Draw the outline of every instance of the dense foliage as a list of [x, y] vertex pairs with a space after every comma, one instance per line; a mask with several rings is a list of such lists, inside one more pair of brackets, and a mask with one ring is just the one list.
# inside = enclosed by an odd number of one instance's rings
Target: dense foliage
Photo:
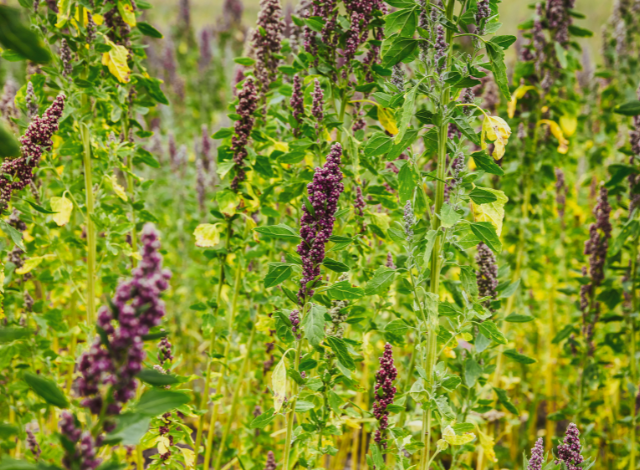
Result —
[[580, 43], [593, 33], [581, 27], [574, 0], [545, 0], [530, 4], [531, 19], [519, 26], [520, 36], [500, 35], [499, 0], [317, 0], [284, 12], [279, 0], [262, 0], [256, 26], [243, 26], [241, 0], [226, 0], [218, 22], [195, 33], [188, 0], [180, 0], [170, 33], [149, 23], [150, 2], [142, 0], [19, 0], [23, 11], [0, 5], [0, 117], [0, 231], [0, 470], [115, 470], [127, 468], [427, 470], [432, 469], [638, 469], [640, 395], [637, 286], [640, 232], [640, 45], [637, 1], [619, 0], [603, 32], [603, 65], [595, 70]]

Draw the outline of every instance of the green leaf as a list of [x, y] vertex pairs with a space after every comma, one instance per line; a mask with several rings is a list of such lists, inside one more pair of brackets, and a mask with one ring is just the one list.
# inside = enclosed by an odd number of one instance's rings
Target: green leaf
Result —
[[163, 414], [172, 410], [189, 402], [190, 398], [187, 394], [177, 391], [155, 389], [147, 391], [143, 394], [135, 407], [135, 411], [142, 414], [153, 417]]
[[387, 39], [393, 41], [391, 45], [387, 50], [382, 60], [382, 66], [387, 68], [397, 64], [412, 54], [418, 46], [418, 40], [411, 38], [397, 37], [394, 39]]
[[164, 386], [178, 383], [181, 381], [173, 375], [163, 373], [155, 369], [144, 369], [137, 374], [137, 378], [148, 384], [155, 386]]
[[158, 79], [150, 77], [148, 78], [138, 74], [134, 75], [138, 81], [146, 88], [152, 98], [159, 103], [166, 105], [169, 105], [169, 101], [159, 85], [163, 82]]
[[324, 316], [327, 311], [326, 307], [313, 303], [312, 303], [302, 322], [302, 326], [305, 337], [313, 347], [319, 346], [324, 338], [325, 332], [324, 334], [325, 321]]
[[341, 339], [333, 336], [329, 336], [326, 338], [326, 342], [335, 354], [338, 359], [343, 366], [350, 370], [355, 370], [355, 363], [353, 359], [349, 354], [345, 342]]
[[56, 214], [57, 212], [52, 211], [48, 210], [41, 206], [27, 199], [22, 199], [26, 202], [33, 208], [38, 212], [45, 214]]
[[25, 460], [19, 460], [11, 458], [6, 455], [0, 461], [0, 470], [39, 470], [40, 468], [38, 464], [29, 462]]
[[402, 37], [411, 37], [414, 35], [417, 23], [417, 17], [418, 17], [416, 9], [412, 8], [413, 9], [401, 9], [385, 16], [385, 35], [390, 36], [397, 33]]
[[476, 165], [479, 169], [491, 174], [498, 175], [504, 175], [504, 171], [496, 164], [493, 158], [487, 155], [486, 151], [477, 151], [471, 155]]
[[380, 266], [374, 273], [373, 277], [367, 283], [364, 290], [365, 295], [384, 295], [393, 281], [395, 276], [395, 270], [385, 266]]
[[51, 380], [29, 372], [24, 373], [24, 379], [34, 392], [42, 398], [48, 403], [56, 407], [63, 409], [68, 407], [69, 403], [63, 391]]
[[501, 45], [488, 42], [486, 45], [486, 50], [491, 62], [493, 74], [501, 95], [505, 102], [510, 101], [510, 92], [508, 84], [508, 80], [505, 63], [505, 55], [503, 47]]
[[111, 445], [119, 444], [124, 445], [138, 445], [140, 441], [149, 429], [151, 417], [141, 413], [125, 412], [117, 417], [116, 422], [116, 428], [105, 437], [105, 443]]
[[164, 37], [163, 34], [154, 27], [148, 23], [144, 22], [137, 22], [137, 26], [141, 33], [147, 36], [160, 39]]
[[505, 318], [505, 321], [509, 322], [518, 323], [524, 323], [532, 321], [535, 319], [533, 316], [512, 313]]
[[384, 331], [397, 336], [404, 336], [409, 329], [409, 327], [403, 320], [397, 319], [390, 322], [384, 327]]
[[0, 121], [0, 158], [15, 157], [20, 156], [20, 147], [17, 140], [12, 133], [8, 131], [4, 125]]
[[465, 384], [470, 388], [474, 386], [477, 380], [482, 374], [482, 369], [478, 363], [472, 358], [468, 358], [465, 364]]
[[525, 355], [519, 353], [514, 349], [510, 349], [503, 352], [503, 354], [516, 362], [527, 365], [536, 363], [536, 360]]
[[462, 284], [464, 290], [474, 298], [478, 296], [477, 277], [476, 273], [471, 266], [460, 266], [460, 277]]
[[640, 115], [640, 100], [632, 100], [613, 109], [615, 113], [627, 116], [635, 116]]
[[520, 414], [514, 404], [510, 401], [505, 390], [498, 388], [492, 388], [496, 393], [498, 397], [498, 401], [509, 411], [517, 416]]
[[25, 248], [22, 240], [22, 236], [21, 232], [20, 232], [3, 220], [0, 220], [0, 230], [1, 230], [10, 237], [14, 244], [24, 252], [26, 252], [26, 248]]
[[517, 39], [516, 36], [510, 35], [502, 35], [500, 36], [494, 36], [489, 42], [498, 46], [505, 50], [509, 48], [509, 46], [516, 42]]
[[577, 37], [593, 37], [593, 32], [587, 29], [585, 29], [575, 25], [570, 25], [568, 29], [570, 34]]
[[506, 339], [503, 334], [498, 328], [496, 324], [492, 320], [487, 320], [487, 321], [477, 324], [478, 329], [485, 337], [490, 338], [499, 344], [505, 345], [507, 343]]
[[408, 162], [404, 165], [403, 165], [398, 174], [398, 190], [400, 201], [402, 205], [408, 200], [413, 200], [413, 193], [416, 186], [416, 181], [418, 178], [416, 174], [411, 163]]
[[25, 328], [15, 327], [4, 327], [0, 329], [0, 344], [6, 343], [26, 338], [33, 334], [33, 330]]
[[499, 254], [502, 250], [502, 245], [496, 232], [494, 225], [490, 222], [478, 222], [470, 224], [470, 228], [474, 235], [486, 244], [494, 253]]
[[160, 164], [158, 160], [148, 151], [140, 147], [136, 150], [136, 154], [133, 159], [133, 163], [136, 164], [144, 163], [146, 165], [153, 168], [160, 168]]
[[256, 61], [253, 59], [249, 57], [236, 57], [235, 59], [234, 57], [234, 62], [240, 65], [242, 65], [248, 67], [254, 65]]
[[385, 134], [381, 132], [374, 132], [367, 140], [363, 150], [365, 156], [370, 157], [382, 155], [388, 152], [392, 148], [393, 144], [393, 139]]
[[554, 42], [554, 47], [556, 54], [557, 58], [561, 68], [566, 69], [568, 64], [567, 61], [566, 52], [563, 47], [559, 42]]
[[258, 233], [269, 236], [269, 237], [296, 241], [300, 240], [299, 234], [292, 228], [284, 224], [277, 224], [279, 225], [267, 226], [260, 227], [253, 229]]
[[216, 139], [223, 139], [231, 136], [234, 135], [234, 129], [232, 128], [221, 128], [212, 135], [211, 138]]
[[0, 43], [4, 48], [13, 50], [33, 62], [42, 64], [47, 63], [51, 60], [51, 55], [38, 34], [22, 22], [19, 11], [4, 5], [0, 5]]
[[500, 293], [498, 297], [499, 299], [508, 298], [515, 293], [515, 292], [519, 286], [520, 282], [520, 279], [517, 280], [511, 283]]
[[448, 203], [444, 203], [441, 210], [440, 216], [441, 222], [441, 226], [444, 228], [450, 228], [454, 226], [463, 216], [459, 213], [454, 210], [452, 206]]
[[322, 264], [327, 268], [335, 272], [341, 273], [348, 272], [350, 269], [347, 265], [341, 262], [334, 260], [330, 258], [325, 258]]
[[364, 296], [364, 292], [362, 288], [356, 287], [352, 287], [348, 281], [341, 281], [330, 286], [325, 292], [330, 299], [335, 300], [355, 300], [360, 298]]
[[497, 196], [493, 193], [484, 189], [476, 187], [469, 194], [470, 197], [475, 203], [480, 205], [493, 202], [497, 200]]
[[270, 408], [268, 411], [258, 416], [252, 420], [249, 426], [250, 429], [263, 429], [272, 422], [274, 421], [276, 416], [274, 408]]
[[287, 263], [273, 262], [269, 264], [269, 269], [267, 274], [264, 279], [264, 288], [270, 288], [276, 286], [281, 283], [287, 280], [291, 276], [293, 272], [292, 265]]

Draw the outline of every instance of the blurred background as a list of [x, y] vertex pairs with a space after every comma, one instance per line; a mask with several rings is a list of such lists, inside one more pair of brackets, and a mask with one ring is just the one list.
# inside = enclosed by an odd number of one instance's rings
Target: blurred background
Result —
[[[583, 40], [584, 46], [590, 53], [595, 63], [600, 63], [599, 53], [602, 27], [607, 21], [612, 13], [613, 7], [617, 0], [576, 0], [576, 10], [586, 15], [586, 19], [576, 20], [577, 24], [594, 32], [593, 38]], [[518, 25], [531, 17], [531, 10], [536, 3], [528, 0], [502, 0], [500, 8], [503, 26], [498, 34], [517, 34]], [[193, 26], [198, 29], [206, 25], [214, 25], [221, 14], [224, 0], [190, 0], [192, 14], [191, 19]], [[151, 17], [158, 27], [165, 27], [175, 22], [180, 0], [153, 0], [154, 8]], [[243, 24], [250, 27], [255, 23], [259, 9], [259, 0], [244, 0]], [[298, 1], [282, 0], [283, 9], [289, 4], [294, 8], [298, 5]]]

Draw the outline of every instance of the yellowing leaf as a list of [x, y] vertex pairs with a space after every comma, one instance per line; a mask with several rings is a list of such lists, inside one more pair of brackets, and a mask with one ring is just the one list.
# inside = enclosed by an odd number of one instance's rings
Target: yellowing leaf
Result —
[[569, 141], [565, 138], [560, 125], [554, 121], [544, 119], [539, 121], [537, 125], [544, 124], [548, 125], [551, 132], [554, 136], [558, 140], [559, 144], [557, 151], [562, 154], [566, 154], [568, 151]]
[[196, 237], [196, 246], [203, 247], [213, 247], [220, 242], [220, 232], [218, 228], [219, 224], [202, 224], [197, 226], [194, 232], [194, 236]]
[[331, 135], [326, 128], [323, 128], [322, 134], [325, 141], [330, 142], [332, 141], [332, 137]]
[[44, 255], [46, 256], [34, 257], [30, 258], [25, 261], [22, 267], [15, 270], [16, 274], [22, 275], [26, 274], [30, 272], [35, 268], [40, 265], [43, 260], [51, 256], [52, 255]]
[[377, 226], [385, 233], [389, 228], [390, 224], [390, 220], [391, 220], [389, 215], [385, 213], [375, 213], [369, 212], [371, 219], [373, 224]]
[[289, 148], [288, 143], [284, 142], [274, 141], [273, 145], [274, 149], [280, 151], [284, 152], [288, 152], [289, 150]]
[[111, 46], [111, 50], [103, 54], [102, 59], [102, 64], [108, 67], [111, 74], [116, 77], [117, 80], [122, 83], [128, 83], [130, 80], [130, 75], [131, 71], [127, 63], [128, 57], [128, 50], [123, 46], [114, 44], [107, 39], [106, 41], [109, 46]]
[[51, 208], [53, 212], [57, 212], [52, 217], [58, 226], [64, 226], [69, 222], [71, 214], [73, 209], [73, 205], [71, 201], [64, 196], [62, 197], [52, 197], [50, 201]]
[[456, 435], [454, 430], [451, 426], [447, 426], [443, 432], [443, 437], [446, 442], [451, 445], [463, 445], [471, 441], [475, 438], [475, 434], [471, 433], [466, 433], [460, 436]]
[[494, 446], [495, 445], [493, 437], [487, 435], [478, 430], [478, 432], [480, 443], [484, 451], [484, 454], [487, 459], [492, 462], [497, 462], [497, 458], [495, 453]]
[[195, 462], [195, 454], [193, 450], [188, 448], [183, 447], [179, 447], [181, 452], [182, 452], [185, 464], [188, 467], [193, 467]]
[[493, 157], [497, 160], [501, 159], [504, 155], [506, 145], [511, 134], [511, 130], [508, 124], [501, 118], [497, 116], [492, 116], [486, 115], [483, 124], [481, 138], [481, 148], [486, 150], [487, 146], [486, 140], [493, 142], [494, 148]]
[[496, 229], [498, 236], [501, 234], [503, 220], [505, 212], [504, 207], [508, 201], [508, 197], [501, 191], [483, 187], [481, 189], [493, 193], [497, 198], [497, 200], [490, 203], [481, 204], [479, 205], [472, 201], [472, 205], [474, 213], [475, 221], [480, 222], [487, 221], [492, 223]]
[[285, 354], [282, 358], [274, 370], [272, 376], [272, 387], [274, 394], [274, 405], [275, 413], [279, 412], [283, 404], [286, 397], [287, 385], [287, 378], [285, 360]]
[[256, 327], [257, 331], [265, 333], [269, 333], [271, 329], [272, 330], [276, 330], [275, 326], [276, 322], [275, 317], [270, 317], [266, 315], [258, 314], [258, 319], [256, 323]]
[[228, 217], [231, 217], [236, 214], [236, 210], [240, 202], [240, 196], [234, 192], [230, 190], [224, 190], [216, 193], [216, 199], [218, 203], [218, 210]]
[[[83, 8], [83, 12], [82, 27], [86, 26], [88, 22], [88, 10], [85, 8]], [[74, 15], [74, 22], [73, 20], [74, 25], [78, 25], [77, 24], [80, 20], [80, 9], [76, 8]]]
[[559, 123], [562, 130], [565, 136], [570, 137], [574, 135], [577, 129], [578, 121], [576, 116], [570, 115], [564, 115], [560, 117]]
[[113, 190], [114, 192], [121, 200], [126, 201], [129, 199], [124, 188], [119, 184], [116, 175], [108, 175], [110, 176], [104, 175], [104, 179], [106, 186]]
[[508, 114], [509, 118], [513, 118], [517, 104], [517, 101], [523, 97], [527, 92], [531, 90], [535, 90], [535, 87], [531, 86], [527, 86], [521, 85], [513, 93], [510, 101], [508, 104]]
[[448, 447], [448, 443], [443, 439], [439, 439], [437, 442], [437, 451], [440, 452], [441, 452], [447, 449]]
[[104, 18], [102, 15], [98, 14], [94, 14], [93, 17], [94, 22], [99, 26], [103, 24], [104, 22]]
[[136, 20], [135, 13], [131, 4], [130, 0], [118, 0], [117, 4], [118, 10], [124, 22], [128, 24], [129, 26], [134, 27], [136, 26]]
[[394, 135], [398, 134], [399, 130], [398, 130], [394, 115], [392, 110], [378, 105], [377, 108], [378, 116], [378, 120], [385, 130]]
[[162, 454], [166, 454], [169, 450], [170, 442], [169, 438], [165, 435], [159, 437], [157, 444], [157, 448], [159, 453]]
[[57, 4], [58, 12], [57, 17], [57, 21], [55, 26], [58, 28], [63, 28], [70, 17], [71, 11], [71, 0], [59, 0]]

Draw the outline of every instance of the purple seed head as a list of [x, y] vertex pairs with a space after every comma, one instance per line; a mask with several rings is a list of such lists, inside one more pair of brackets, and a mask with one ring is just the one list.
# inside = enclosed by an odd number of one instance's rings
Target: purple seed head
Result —
[[244, 165], [244, 161], [248, 153], [246, 149], [255, 120], [252, 114], [256, 111], [258, 103], [258, 97], [253, 79], [249, 76], [245, 81], [241, 90], [238, 96], [239, 102], [236, 108], [236, 112], [241, 118], [236, 121], [234, 126], [235, 134], [232, 139], [232, 144], [233, 158], [235, 165], [236, 175], [231, 184], [231, 188], [237, 192], [239, 188], [239, 184], [246, 179]]
[[574, 423], [570, 423], [566, 431], [564, 439], [562, 444], [558, 446], [556, 465], [563, 461], [566, 465], [568, 470], [579, 470], [584, 459], [581, 453], [582, 448], [579, 437], [580, 433], [577, 427]]
[[491, 308], [491, 301], [495, 299], [497, 295], [498, 279], [498, 269], [495, 254], [481, 241], [478, 246], [478, 252], [476, 256], [476, 261], [478, 265], [478, 271], [476, 272], [479, 297], [489, 297], [491, 298], [482, 304], [491, 311], [495, 311]]
[[531, 457], [528, 463], [527, 470], [542, 470], [542, 466], [544, 462], [544, 448], [543, 439], [539, 438], [536, 442], [535, 446], [531, 449]]
[[383, 354], [379, 359], [380, 367], [376, 375], [376, 381], [374, 390], [375, 400], [373, 406], [373, 411], [374, 417], [379, 421], [379, 426], [374, 439], [377, 444], [386, 449], [387, 445], [385, 440], [388, 426], [388, 414], [387, 407], [393, 403], [396, 392], [396, 388], [392, 383], [397, 377], [397, 370], [394, 364], [392, 349], [391, 345], [387, 343]]

